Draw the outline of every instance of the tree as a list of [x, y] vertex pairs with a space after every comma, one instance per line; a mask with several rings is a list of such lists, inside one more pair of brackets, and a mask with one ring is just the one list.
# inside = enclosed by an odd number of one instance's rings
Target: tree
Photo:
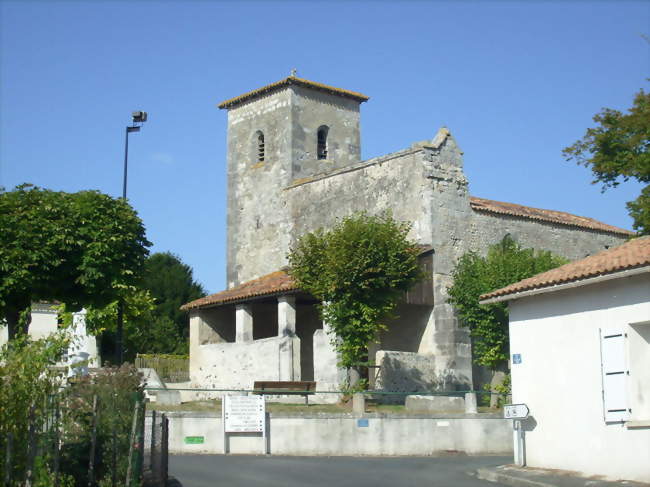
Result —
[[194, 281], [191, 267], [183, 263], [179, 257], [169, 252], [153, 254], [146, 259], [143, 283], [143, 288], [148, 290], [155, 301], [155, 306], [153, 313], [156, 320], [167, 320], [173, 322], [176, 328], [176, 337], [183, 342], [186, 349], [189, 335], [189, 321], [188, 312], [180, 310], [181, 305], [204, 296], [207, 294], [204, 288], [198, 283]]
[[489, 367], [493, 371], [507, 364], [509, 347], [508, 334], [508, 310], [506, 302], [483, 305], [479, 304], [479, 296], [566, 263], [565, 259], [549, 252], [523, 248], [507, 234], [500, 242], [490, 247], [485, 257], [473, 252], [469, 252], [460, 258], [452, 274], [453, 284], [449, 289], [449, 302], [454, 305], [462, 324], [469, 327], [473, 339], [472, 344], [474, 359], [477, 364]]
[[387, 328], [384, 323], [400, 298], [422, 276], [417, 263], [418, 249], [414, 242], [408, 240], [409, 224], [395, 221], [390, 214], [372, 216], [363, 213], [340, 220], [329, 232], [321, 229], [303, 236], [289, 252], [289, 272], [300, 288], [310, 293], [323, 303], [319, 309], [322, 317], [331, 327], [337, 340], [332, 340], [340, 354], [341, 366], [349, 368], [358, 368], [367, 359], [367, 345], [375, 340], [379, 331]]
[[635, 200], [627, 203], [627, 207], [634, 221], [633, 228], [643, 235], [650, 234], [650, 171], [650, 94], [641, 90], [635, 96], [633, 106], [626, 115], [617, 110], [605, 108], [592, 118], [599, 126], [593, 128], [589, 128], [583, 138], [562, 151], [565, 157], [591, 169], [595, 179], [593, 183], [603, 183], [603, 191], [611, 187], [616, 187], [622, 180], [627, 181], [631, 178], [646, 184], [639, 197]]
[[146, 239], [144, 226], [134, 210], [126, 201], [114, 198], [96, 191], [83, 191], [76, 193], [55, 192], [30, 185], [22, 185], [7, 193], [0, 187], [0, 316], [4, 316], [8, 325], [9, 339], [13, 339], [17, 332], [26, 332], [26, 326], [18, 326], [19, 316], [34, 300], [57, 300], [66, 303], [71, 310], [89, 305], [101, 307], [115, 299], [118, 288], [136, 283], [144, 263], [150, 244]]

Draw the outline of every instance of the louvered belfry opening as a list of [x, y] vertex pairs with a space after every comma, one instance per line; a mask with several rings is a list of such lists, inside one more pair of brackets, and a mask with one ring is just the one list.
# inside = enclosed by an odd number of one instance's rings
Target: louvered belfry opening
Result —
[[327, 159], [327, 153], [328, 155], [327, 146], [327, 142], [328, 128], [325, 126], [321, 126], [317, 132], [317, 159], [320, 160]]
[[265, 142], [264, 135], [262, 132], [258, 132], [257, 143], [257, 158], [258, 162], [263, 162], [265, 159]]

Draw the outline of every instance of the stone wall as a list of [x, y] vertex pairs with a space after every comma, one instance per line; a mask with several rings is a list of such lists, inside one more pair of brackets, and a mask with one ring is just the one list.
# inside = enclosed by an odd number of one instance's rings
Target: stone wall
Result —
[[[401, 455], [429, 456], [450, 451], [462, 452], [473, 455], [512, 454], [512, 421], [502, 419], [499, 415], [465, 415], [406, 415], [383, 417], [370, 414], [364, 416], [364, 421], [360, 423], [358, 418], [348, 414], [291, 415], [271, 413], [267, 415], [267, 452], [273, 455], [333, 456], [350, 455], [394, 456]], [[169, 452], [176, 454], [220, 454], [224, 452], [223, 430], [220, 413], [189, 413], [167, 412], [169, 419]], [[261, 434], [229, 434], [229, 453], [260, 455], [264, 447]], [[203, 437], [203, 444], [187, 444], [184, 440], [188, 436]], [[150, 417], [145, 422], [146, 436], [150, 430]], [[145, 436], [145, 446], [151, 442]]]
[[281, 380], [281, 371], [285, 368], [288, 360], [293, 364], [294, 380], [300, 380], [300, 341], [298, 337], [283, 336], [269, 338], [243, 343], [215, 343], [192, 347], [190, 357], [190, 377], [192, 383], [202, 388], [219, 389], [239, 389], [248, 390], [252, 389], [254, 381], [274, 381]]

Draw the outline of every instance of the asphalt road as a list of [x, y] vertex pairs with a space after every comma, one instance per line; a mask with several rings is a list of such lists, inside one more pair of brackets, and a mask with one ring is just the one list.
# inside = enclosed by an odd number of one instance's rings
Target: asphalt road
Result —
[[450, 455], [439, 457], [306, 457], [215, 455], [172, 455], [169, 462], [169, 473], [178, 479], [183, 487], [253, 487], [257, 486], [272, 487], [379, 487], [383, 486], [400, 487], [432, 486], [437, 487], [495, 487], [501, 484], [480, 480], [469, 474], [479, 468], [512, 463], [512, 457], [477, 457], [461, 455]]

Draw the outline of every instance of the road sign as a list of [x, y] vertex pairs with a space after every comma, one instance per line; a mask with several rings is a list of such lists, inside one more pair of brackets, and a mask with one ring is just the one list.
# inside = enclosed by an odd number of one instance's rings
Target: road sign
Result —
[[223, 405], [224, 407], [224, 432], [264, 432], [265, 416], [265, 409], [264, 396], [258, 395], [250, 396], [225, 396]]
[[504, 405], [504, 418], [509, 419], [522, 419], [528, 417], [529, 413], [529, 409], [526, 404], [510, 404], [508, 405]]

